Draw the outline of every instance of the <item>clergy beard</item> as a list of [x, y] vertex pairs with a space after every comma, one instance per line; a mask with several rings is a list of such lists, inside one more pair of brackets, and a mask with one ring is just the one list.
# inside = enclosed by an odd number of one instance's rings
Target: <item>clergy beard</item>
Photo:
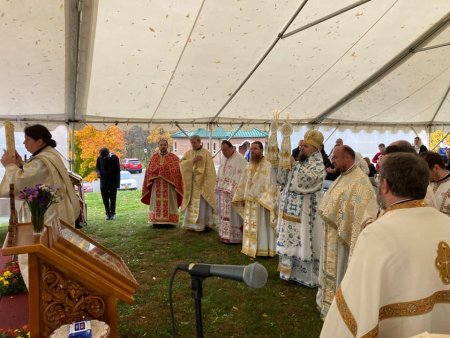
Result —
[[381, 194], [380, 189], [378, 186], [376, 194], [376, 198], [377, 202], [380, 207], [380, 208], [385, 209], [386, 209], [386, 204]]
[[250, 158], [251, 163], [258, 164], [262, 159], [263, 158], [262, 154], [258, 155], [251, 155], [251, 160]]
[[300, 153], [298, 157], [298, 161], [301, 162], [303, 162], [309, 157], [305, 155], [306, 154]]

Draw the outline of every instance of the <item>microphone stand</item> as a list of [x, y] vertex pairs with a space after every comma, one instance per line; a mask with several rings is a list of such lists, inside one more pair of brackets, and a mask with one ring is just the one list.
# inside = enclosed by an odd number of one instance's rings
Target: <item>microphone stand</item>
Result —
[[201, 299], [203, 294], [202, 289], [202, 283], [204, 278], [203, 277], [195, 276], [191, 275], [191, 294], [194, 299], [195, 304], [196, 322], [197, 334], [197, 338], [203, 338], [202, 312]]

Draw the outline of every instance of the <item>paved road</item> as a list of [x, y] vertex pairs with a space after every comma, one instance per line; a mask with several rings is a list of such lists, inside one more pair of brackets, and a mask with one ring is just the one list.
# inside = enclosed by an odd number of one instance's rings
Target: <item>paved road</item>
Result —
[[[137, 182], [138, 190], [140, 190], [142, 189], [143, 179], [144, 181], [145, 170], [141, 173], [132, 174], [132, 176]], [[94, 192], [100, 192], [99, 184], [99, 180], [95, 180], [97, 181], [92, 182]]]

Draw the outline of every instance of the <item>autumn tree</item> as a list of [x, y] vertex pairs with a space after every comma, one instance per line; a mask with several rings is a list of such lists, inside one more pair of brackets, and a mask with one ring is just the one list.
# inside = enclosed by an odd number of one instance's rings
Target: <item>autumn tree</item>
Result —
[[140, 126], [134, 125], [125, 133], [126, 147], [126, 157], [133, 157], [141, 159], [145, 157], [144, 149], [148, 147], [147, 137], [147, 133]]
[[91, 125], [87, 125], [83, 128], [75, 132], [75, 168], [76, 172], [83, 176], [86, 181], [91, 181], [96, 179], [95, 167], [100, 148], [106, 147], [120, 158], [121, 158], [125, 148], [125, 143], [124, 132], [118, 127], [114, 125], [109, 127], [104, 131], [100, 131]]
[[147, 138], [147, 139], [149, 146], [149, 151], [151, 155], [157, 148], [159, 142], [162, 138], [167, 140], [169, 145], [169, 149], [171, 149], [173, 144], [173, 140], [171, 136], [172, 132], [168, 131], [161, 127], [157, 127], [151, 131]]
[[439, 147], [439, 143], [442, 142], [442, 141], [445, 136], [445, 141], [448, 146], [450, 146], [450, 134], [445, 133], [441, 130], [436, 130], [435, 132], [431, 133], [430, 138], [430, 149], [434, 149], [436, 151]]

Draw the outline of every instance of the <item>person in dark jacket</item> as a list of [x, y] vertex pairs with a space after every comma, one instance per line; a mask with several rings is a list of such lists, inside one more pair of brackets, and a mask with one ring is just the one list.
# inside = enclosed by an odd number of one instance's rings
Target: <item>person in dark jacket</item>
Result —
[[106, 220], [114, 220], [116, 217], [116, 202], [117, 190], [120, 185], [120, 165], [118, 157], [110, 152], [107, 148], [101, 148], [99, 152], [100, 156], [97, 158], [96, 167], [97, 177], [100, 178], [100, 188], [103, 202], [106, 214]]
[[376, 168], [373, 163], [371, 163], [370, 159], [368, 157], [364, 157], [364, 159], [366, 162], [369, 168], [369, 172], [368, 176], [370, 177], [374, 177], [377, 171]]
[[295, 161], [299, 161], [299, 156], [301, 152], [301, 148], [304, 142], [303, 138], [302, 140], [299, 140], [298, 147], [292, 150], [292, 157], [293, 157]]
[[447, 170], [450, 170], [450, 148], [448, 148], [447, 151], [447, 155], [448, 161], [447, 166]]
[[339, 138], [335, 140], [335, 144], [328, 157], [329, 161], [331, 165], [328, 165], [324, 162], [326, 169], [327, 175], [325, 179], [327, 181], [335, 181], [340, 175], [340, 173], [331, 162], [333, 161], [333, 157], [334, 149], [339, 146], [343, 146], [343, 139]]

